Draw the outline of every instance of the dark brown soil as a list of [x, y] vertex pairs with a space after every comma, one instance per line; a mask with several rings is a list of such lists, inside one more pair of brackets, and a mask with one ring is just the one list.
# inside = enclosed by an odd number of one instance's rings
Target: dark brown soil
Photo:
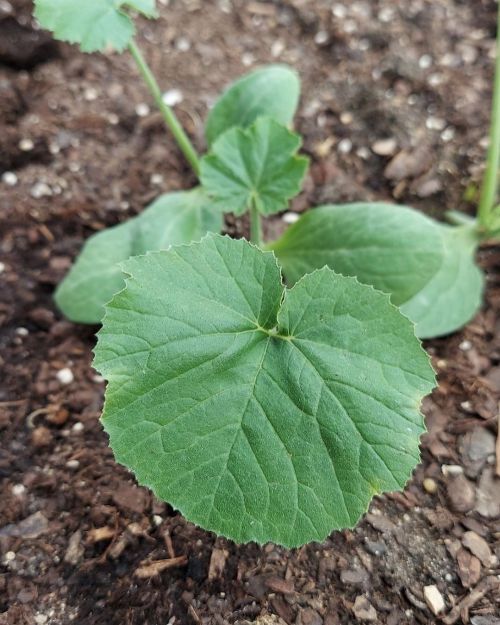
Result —
[[[376, 498], [366, 519], [354, 530], [334, 534], [325, 542], [289, 552], [273, 545], [240, 547], [195, 528], [135, 484], [129, 473], [115, 464], [98, 420], [105, 385], [90, 367], [94, 330], [64, 321], [52, 303], [51, 294], [89, 234], [139, 213], [158, 193], [193, 186], [193, 178], [155, 111], [139, 116], [149, 99], [128, 56], [84, 56], [71, 47], [52, 44], [31, 26], [29, 1], [0, 1], [0, 573], [0, 623], [8, 625], [141, 625], [246, 623], [311, 625], [368, 622], [391, 625], [438, 622], [425, 600], [424, 587], [435, 585], [446, 603], [444, 623], [500, 624], [500, 483], [496, 453], [500, 388], [500, 250], [492, 246], [483, 249], [480, 260], [489, 277], [484, 308], [462, 332], [427, 344], [439, 375], [439, 388], [424, 405], [429, 431], [422, 444], [423, 459], [405, 493]], [[203, 149], [202, 124], [209, 104], [228, 81], [261, 62], [287, 61], [300, 71], [305, 87], [297, 127], [305, 135], [305, 150], [313, 159], [305, 191], [292, 205], [299, 212], [317, 203], [364, 199], [394, 199], [438, 216], [451, 208], [472, 212], [484, 161], [494, 46], [495, 4], [489, 0], [403, 0], [250, 2], [242, 0], [173, 0], [163, 3], [159, 22], [141, 24], [140, 40], [163, 86], [179, 89], [184, 97], [176, 110], [199, 147]], [[155, 562], [175, 557], [175, 566], [155, 575]], [[283, 229], [282, 218], [268, 222], [269, 237]], [[229, 231], [241, 236], [246, 224], [228, 220]], [[73, 381], [63, 385], [57, 372], [69, 368]]]

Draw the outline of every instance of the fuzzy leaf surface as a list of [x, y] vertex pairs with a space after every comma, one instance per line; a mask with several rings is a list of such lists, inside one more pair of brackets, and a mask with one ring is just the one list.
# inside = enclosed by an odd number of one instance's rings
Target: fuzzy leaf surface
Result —
[[74, 322], [93, 324], [101, 322], [104, 312], [104, 306], [124, 285], [123, 274], [119, 264], [132, 256], [146, 253], [147, 251], [165, 249], [172, 245], [188, 242], [202, 238], [208, 231], [220, 231], [222, 224], [222, 218], [220, 214], [211, 210], [209, 201], [200, 189], [196, 190], [162, 195], [138, 216], [122, 224], [109, 228], [90, 237], [67, 275], [56, 290], [55, 301], [62, 312]]
[[285, 65], [271, 65], [258, 69], [244, 76], [231, 85], [218, 100], [208, 116], [206, 127], [206, 136], [209, 146], [223, 133], [233, 127], [246, 128], [256, 121], [257, 117], [268, 116], [285, 125], [290, 124], [297, 109], [300, 93], [300, 82], [297, 72]]
[[34, 14], [41, 26], [53, 32], [57, 39], [68, 42], [78, 44], [83, 52], [103, 51], [110, 46], [118, 51], [124, 51], [136, 31], [132, 20], [125, 10], [130, 9], [137, 11], [148, 17], [156, 17], [156, 0], [86, 0], [79, 2], [72, 0], [35, 0], [35, 10]]
[[381, 203], [355, 203], [353, 204], [324, 206], [307, 212], [285, 232], [281, 238], [270, 246], [276, 253], [288, 282], [293, 283], [307, 273], [326, 265], [338, 273], [357, 277], [359, 281], [391, 294], [394, 305], [400, 305], [421, 291], [439, 269], [443, 253], [443, 248], [440, 225], [422, 214], [410, 208]]
[[128, 284], [108, 305], [96, 349], [95, 366], [108, 381], [103, 423], [118, 461], [132, 470], [140, 481], [198, 525], [239, 542], [276, 542], [290, 547], [323, 539], [334, 529], [351, 527], [358, 521], [375, 493], [403, 488], [419, 458], [419, 438], [424, 430], [419, 401], [435, 386], [429, 359], [414, 336], [412, 324], [390, 303], [388, 296], [325, 268], [303, 278], [290, 290], [284, 289], [275, 256], [241, 240], [211, 235], [197, 243], [130, 259], [124, 266]]
[[422, 338], [430, 338], [449, 334], [463, 326], [472, 319], [481, 306], [484, 283], [484, 275], [475, 262], [475, 256], [479, 242], [473, 228], [466, 226], [457, 227], [440, 226], [444, 247], [444, 254], [439, 269], [425, 287], [401, 307], [401, 311], [416, 323], [416, 334]]
[[241, 215], [254, 203], [261, 214], [268, 215], [286, 208], [289, 200], [299, 193], [308, 165], [308, 158], [295, 155], [301, 144], [301, 137], [269, 117], [259, 118], [249, 129], [234, 128], [221, 135], [213, 145], [210, 153], [201, 160], [201, 181], [207, 192], [222, 210]]

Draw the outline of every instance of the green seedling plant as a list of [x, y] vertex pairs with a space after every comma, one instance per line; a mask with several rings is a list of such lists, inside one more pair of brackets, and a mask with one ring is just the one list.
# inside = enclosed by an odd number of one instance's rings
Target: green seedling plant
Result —
[[[444, 225], [412, 209], [384, 203], [329, 205], [308, 211], [276, 241], [263, 242], [262, 219], [286, 209], [290, 200], [300, 191], [309, 160], [300, 154], [301, 138], [289, 128], [298, 106], [300, 87], [296, 72], [283, 65], [274, 65], [253, 71], [229, 87], [210, 111], [204, 130], [209, 153], [200, 157], [170, 107], [164, 103], [161, 90], [134, 39], [134, 11], [150, 19], [156, 16], [155, 0], [90, 0], [76, 7], [73, 0], [36, 0], [36, 18], [60, 39], [78, 44], [84, 52], [128, 49], [178, 145], [200, 182], [195, 189], [162, 195], [136, 218], [92, 236], [55, 294], [57, 305], [72, 321], [102, 324], [93, 363], [108, 381], [102, 421], [117, 460], [133, 471], [138, 479], [194, 523], [239, 542], [274, 542], [291, 547], [323, 539], [333, 530], [355, 525], [376, 493], [403, 488], [419, 459], [419, 437], [425, 431], [419, 403], [434, 387], [434, 372], [418, 338], [445, 335], [466, 323], [479, 308], [484, 278], [475, 263], [475, 251], [482, 240], [500, 233], [500, 208], [495, 208], [499, 150], [499, 69], [497, 61], [492, 138], [478, 220], [451, 215], [458, 225]], [[220, 236], [224, 212], [250, 216], [250, 241]]]

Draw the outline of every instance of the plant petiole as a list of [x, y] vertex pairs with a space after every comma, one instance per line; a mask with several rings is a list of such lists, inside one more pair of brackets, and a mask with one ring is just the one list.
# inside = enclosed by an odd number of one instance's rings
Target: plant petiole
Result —
[[135, 61], [140, 72], [154, 99], [157, 106], [162, 114], [166, 124], [172, 133], [179, 147], [190, 164], [195, 174], [199, 177], [199, 156], [172, 109], [164, 102], [161, 90], [151, 70], [134, 40], [132, 39], [128, 46], [130, 52]]
[[478, 220], [481, 226], [486, 230], [490, 229], [492, 220], [494, 207], [497, 196], [498, 184], [498, 177], [500, 162], [500, 2], [498, 6], [497, 27], [496, 54], [495, 73], [490, 134], [490, 138], [487, 162], [481, 193], [480, 202], [478, 212]]
[[261, 247], [263, 242], [262, 239], [262, 230], [260, 213], [256, 205], [255, 200], [252, 199], [250, 210], [250, 241], [257, 246]]

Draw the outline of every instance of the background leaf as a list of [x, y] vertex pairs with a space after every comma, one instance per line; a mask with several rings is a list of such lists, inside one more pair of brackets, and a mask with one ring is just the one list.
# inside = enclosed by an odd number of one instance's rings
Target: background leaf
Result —
[[285, 125], [290, 124], [297, 109], [300, 93], [300, 82], [297, 72], [285, 65], [270, 65], [254, 71], [243, 77], [231, 85], [218, 100], [208, 116], [206, 127], [206, 135], [207, 141], [210, 145], [223, 133], [233, 127], [247, 128], [259, 117], [268, 116]]
[[276, 253], [288, 282], [293, 283], [307, 273], [326, 265], [344, 275], [357, 277], [359, 281], [391, 294], [393, 303], [398, 306], [407, 301], [421, 290], [440, 268], [443, 251], [440, 225], [411, 208], [381, 203], [357, 203], [353, 204], [320, 207], [306, 213], [277, 241], [269, 246]]
[[444, 244], [444, 253], [439, 270], [423, 289], [401, 307], [401, 311], [416, 323], [416, 334], [422, 338], [429, 338], [448, 334], [460, 328], [473, 318], [481, 306], [484, 283], [484, 276], [474, 260], [478, 245], [478, 239], [474, 229], [468, 226], [452, 227], [440, 226]]
[[295, 156], [301, 144], [301, 137], [270, 118], [264, 117], [259, 119], [248, 129], [233, 128], [219, 137], [212, 147], [210, 154], [202, 159], [200, 179], [206, 191], [221, 210], [241, 215], [249, 209], [253, 201], [261, 213], [268, 215], [285, 209], [290, 199], [299, 193], [308, 164], [308, 158]]
[[79, 44], [83, 52], [103, 51], [108, 47], [112, 47], [118, 51], [123, 51], [135, 33], [135, 28], [131, 19], [122, 9], [131, 8], [149, 17], [156, 17], [156, 0], [86, 0], [79, 2], [72, 0], [35, 0], [35, 10], [34, 14], [41, 26], [53, 32], [56, 38], [73, 43]]
[[210, 209], [210, 202], [200, 189], [189, 191], [163, 195], [137, 217], [117, 226], [105, 230], [94, 235], [88, 239], [71, 270], [56, 290], [55, 299], [60, 310], [72, 321], [83, 323], [100, 323], [104, 313], [104, 305], [124, 286], [123, 275], [119, 264], [132, 256], [146, 253], [147, 251], [165, 249], [174, 244], [185, 243], [199, 239], [209, 231], [219, 231], [222, 227], [222, 216]]
[[109, 380], [103, 422], [117, 459], [135, 472], [138, 480], [182, 512], [192, 522], [238, 541], [276, 542], [288, 546], [323, 540], [333, 529], [354, 526], [375, 493], [402, 488], [419, 458], [418, 441], [424, 427], [418, 408], [422, 396], [431, 391], [435, 380], [427, 357], [414, 336], [412, 325], [389, 301], [389, 297], [325, 268], [306, 277], [284, 294], [275, 257], [244, 241], [210, 235], [201, 242], [131, 259], [126, 265], [127, 287], [108, 304], [96, 351], [95, 367]]

